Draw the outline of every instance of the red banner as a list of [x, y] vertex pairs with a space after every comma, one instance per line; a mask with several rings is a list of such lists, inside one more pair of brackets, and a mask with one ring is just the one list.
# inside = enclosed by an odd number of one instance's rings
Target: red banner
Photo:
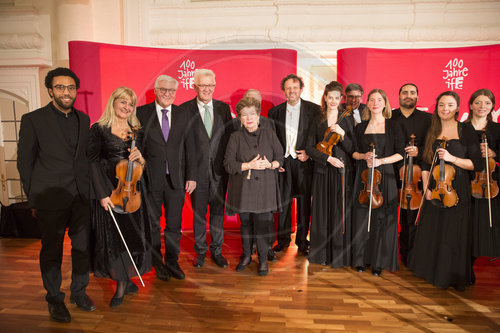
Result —
[[[460, 114], [459, 119], [463, 120], [468, 112], [468, 101], [472, 93], [477, 89], [486, 88], [491, 90], [500, 99], [500, 81], [497, 76], [500, 71], [500, 45], [491, 45], [488, 46], [429, 49], [386, 49], [358, 48], [342, 49], [337, 52], [338, 58], [338, 79], [342, 84], [355, 83], [361, 84], [365, 91], [365, 99], [368, 92], [375, 88], [383, 89], [387, 94], [393, 108], [399, 107], [398, 92], [402, 84], [410, 82], [416, 84], [419, 89], [419, 99], [417, 107], [426, 108], [431, 112], [434, 110], [435, 100], [440, 93], [447, 90], [457, 91], [461, 99]], [[500, 103], [496, 103], [496, 110], [492, 119], [497, 119], [500, 112]]]

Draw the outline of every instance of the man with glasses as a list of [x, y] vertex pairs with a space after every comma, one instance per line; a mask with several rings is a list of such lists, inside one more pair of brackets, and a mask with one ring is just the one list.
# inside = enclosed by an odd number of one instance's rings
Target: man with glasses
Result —
[[65, 293], [60, 290], [62, 281], [61, 270], [64, 237], [66, 228], [71, 241], [72, 272], [70, 290], [70, 303], [75, 303], [82, 311], [94, 311], [96, 307], [85, 291], [89, 281], [89, 245], [90, 223], [89, 194], [90, 190], [89, 173], [89, 166], [86, 153], [90, 122], [89, 117], [73, 107], [80, 84], [79, 78], [69, 68], [57, 68], [48, 72], [45, 79], [45, 85], [52, 100], [48, 105], [22, 116], [19, 136], [17, 164], [24, 191], [27, 195], [34, 216], [38, 219], [41, 232], [40, 268], [44, 287], [47, 291], [46, 298], [51, 319], [58, 322], [70, 322], [71, 316], [64, 303]]
[[224, 155], [228, 139], [233, 127], [229, 105], [221, 101], [212, 99], [216, 84], [214, 71], [207, 69], [197, 69], [194, 74], [194, 88], [197, 96], [193, 99], [182, 104], [181, 107], [190, 113], [192, 124], [192, 135], [194, 136], [196, 147], [197, 181], [197, 187], [191, 196], [193, 209], [193, 228], [195, 240], [195, 249], [196, 255], [193, 261], [195, 267], [203, 267], [208, 246], [206, 239], [206, 221], [207, 205], [209, 205], [210, 218], [209, 225], [211, 240], [210, 247], [211, 257], [215, 264], [224, 268], [229, 264], [222, 254], [222, 247], [224, 239], [223, 223], [228, 176], [223, 165]]
[[[156, 97], [154, 102], [137, 108], [137, 116], [144, 130], [143, 153], [147, 163], [145, 170], [145, 177], [151, 201], [148, 213], [152, 225], [153, 245], [153, 264], [158, 278], [165, 281], [169, 280], [169, 276], [179, 279], [184, 279], [185, 275], [178, 263], [178, 258], [180, 251], [182, 213], [186, 191], [190, 195], [196, 187], [196, 168], [194, 139], [191, 133], [191, 116], [179, 106], [173, 104], [176, 96], [176, 92], [179, 84], [174, 78], [166, 75], [161, 75], [156, 79], [154, 92]], [[162, 204], [165, 210], [166, 226], [164, 232], [164, 265], [161, 251], [161, 230], [160, 221], [162, 214]]]
[[355, 121], [355, 125], [361, 123], [361, 117], [365, 104], [361, 103], [364, 92], [362, 86], [356, 83], [352, 83], [347, 85], [344, 96], [346, 103], [341, 104], [345, 108], [349, 104], [352, 108], [352, 114]]

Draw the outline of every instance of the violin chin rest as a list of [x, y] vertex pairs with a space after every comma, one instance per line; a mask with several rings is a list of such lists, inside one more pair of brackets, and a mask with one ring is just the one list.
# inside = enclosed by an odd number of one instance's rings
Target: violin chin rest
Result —
[[129, 212], [125, 211], [122, 206], [118, 205], [115, 205], [112, 209], [115, 213], [122, 214], [129, 214]]

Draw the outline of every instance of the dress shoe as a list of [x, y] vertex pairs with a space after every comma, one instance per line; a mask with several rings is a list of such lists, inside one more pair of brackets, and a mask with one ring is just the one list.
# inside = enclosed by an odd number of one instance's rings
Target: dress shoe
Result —
[[76, 304], [80, 310], [88, 312], [93, 312], [96, 308], [96, 307], [94, 303], [87, 294], [84, 294], [84, 295], [76, 297], [72, 295], [71, 297], [70, 295], [70, 303], [72, 304]]
[[63, 302], [56, 302], [54, 303], [48, 303], [48, 309], [52, 320], [58, 322], [63, 323], [67, 323], [71, 321], [71, 316], [67, 308]]
[[270, 249], [268, 252], [267, 257], [267, 261], [269, 261], [273, 262], [277, 261], [277, 258], [273, 249]]
[[356, 268], [357, 272], [361, 272], [360, 273], [365, 271], [365, 267], [363, 266], [356, 266]]
[[156, 276], [161, 280], [164, 281], [168, 281], [170, 278], [170, 276], [167, 271], [163, 264], [159, 264], [154, 266], [156, 272]]
[[248, 264], [250, 264], [251, 260], [251, 258], [250, 256], [244, 257], [246, 256], [241, 256], [240, 262], [238, 264], [236, 268], [236, 271], [241, 271], [245, 269]]
[[298, 249], [298, 253], [306, 257], [308, 257], [309, 253], [309, 249], [306, 247], [302, 247]]
[[211, 259], [215, 262], [216, 265], [222, 268], [226, 268], [228, 265], [228, 261], [224, 258], [222, 254], [218, 254], [216, 255], [211, 255]]
[[110, 303], [110, 308], [114, 308], [117, 307], [122, 304], [124, 297], [116, 297], [116, 293], [111, 300]]
[[165, 267], [170, 276], [176, 279], [185, 279], [185, 275], [181, 268], [177, 262], [173, 262], [175, 263], [167, 263], [166, 262]]
[[268, 273], [268, 266], [267, 261], [261, 261], [263, 262], [259, 262], [258, 271], [258, 275], [261, 276], [266, 276]]
[[378, 277], [382, 275], [381, 274], [382, 269], [380, 268], [373, 268], [372, 271], [372, 275], [373, 275]]
[[289, 246], [289, 244], [282, 244], [278, 243], [277, 245], [273, 247], [274, 252], [280, 252], [286, 248], [290, 247]]
[[205, 259], [205, 254], [197, 254], [193, 260], [193, 266], [197, 268], [203, 267]]
[[128, 279], [127, 284], [125, 291], [125, 294], [136, 293], [138, 293], [139, 289], [137, 285], [130, 280], [129, 281]]

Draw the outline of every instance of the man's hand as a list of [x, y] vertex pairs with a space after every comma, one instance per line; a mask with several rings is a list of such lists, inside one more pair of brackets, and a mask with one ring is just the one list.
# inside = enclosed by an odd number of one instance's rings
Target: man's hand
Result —
[[302, 162], [308, 161], [309, 157], [305, 151], [306, 150], [298, 150], [296, 151], [297, 155], [297, 158]]
[[185, 185], [185, 191], [189, 194], [191, 194], [195, 189], [197, 185], [196, 181], [188, 180]]

